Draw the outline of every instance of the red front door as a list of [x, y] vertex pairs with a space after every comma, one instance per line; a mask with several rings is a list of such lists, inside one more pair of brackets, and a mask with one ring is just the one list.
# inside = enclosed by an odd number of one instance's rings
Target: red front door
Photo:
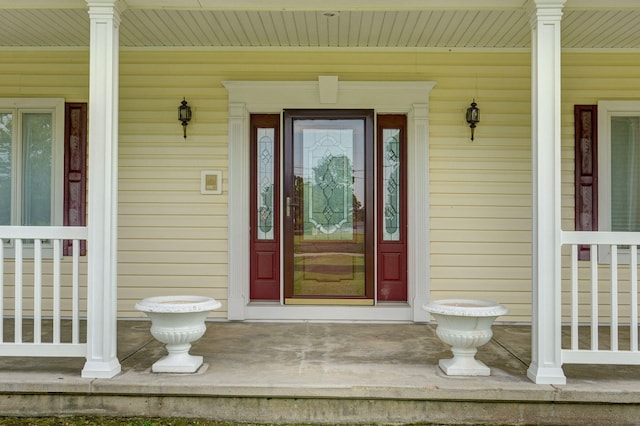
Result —
[[374, 115], [372, 110], [288, 110], [283, 113], [282, 157], [280, 157], [280, 115], [252, 115], [251, 126], [251, 294], [251, 300], [282, 300], [288, 304], [373, 304], [377, 301], [407, 301], [406, 158], [406, 117], [399, 115], [378, 115], [376, 137], [374, 141]]

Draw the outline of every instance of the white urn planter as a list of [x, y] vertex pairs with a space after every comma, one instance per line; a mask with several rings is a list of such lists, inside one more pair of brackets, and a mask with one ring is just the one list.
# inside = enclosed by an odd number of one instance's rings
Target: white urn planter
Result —
[[490, 370], [485, 364], [475, 358], [477, 348], [489, 342], [493, 334], [491, 326], [496, 318], [507, 313], [507, 308], [500, 304], [495, 302], [467, 299], [443, 299], [425, 304], [422, 308], [431, 313], [437, 322], [436, 335], [445, 343], [451, 346], [453, 358], [440, 360], [439, 365], [445, 374], [453, 376], [490, 376]]
[[203, 336], [206, 331], [205, 319], [210, 312], [220, 307], [221, 303], [212, 298], [201, 296], [180, 296], [162, 296], [146, 298], [136, 304], [135, 309], [143, 312], [152, 320], [151, 331], [152, 336], [164, 344], [169, 354], [156, 362], [152, 366], [152, 372], [185, 373], [193, 373], [202, 365], [204, 357], [189, 355], [191, 344]]

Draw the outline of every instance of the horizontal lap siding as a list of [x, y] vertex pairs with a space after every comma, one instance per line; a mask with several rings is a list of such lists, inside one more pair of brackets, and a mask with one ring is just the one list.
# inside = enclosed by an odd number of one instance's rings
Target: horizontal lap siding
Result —
[[[464, 297], [498, 300], [511, 308], [506, 320], [529, 321], [531, 309], [531, 236], [530, 55], [526, 52], [505, 53], [314, 51], [135, 51], [121, 51], [120, 101], [119, 194], [119, 316], [140, 316], [132, 307], [138, 299], [153, 295], [191, 293], [213, 296], [224, 304], [212, 317], [226, 318], [228, 244], [227, 181], [227, 96], [222, 80], [317, 80], [318, 75], [338, 75], [341, 80], [426, 80], [438, 83], [425, 101], [430, 103], [430, 132], [431, 294], [433, 298]], [[603, 98], [639, 98], [640, 61], [628, 54], [563, 54], [562, 211], [564, 229], [573, 229], [573, 103], [594, 103]], [[3, 96], [62, 96], [68, 101], [88, 101], [88, 53], [81, 51], [16, 52], [4, 51], [0, 53], [0, 87]], [[223, 171], [223, 195], [200, 195], [200, 171], [210, 169]], [[185, 141], [177, 116], [177, 107], [184, 96], [194, 110]], [[482, 114], [473, 143], [464, 113], [474, 97]]]
[[[0, 97], [9, 98], [44, 98], [49, 97], [64, 98], [66, 102], [88, 102], [88, 52], [79, 50], [71, 51], [25, 51], [9, 50], [0, 52]], [[26, 259], [23, 265], [23, 303], [24, 315], [29, 316], [33, 314], [33, 298], [34, 268], [32, 260]], [[70, 316], [71, 296], [71, 257], [66, 257], [62, 260], [61, 297], [61, 308], [66, 316]], [[52, 315], [52, 288], [53, 278], [51, 261], [43, 258], [42, 275], [43, 315]], [[13, 315], [14, 303], [13, 299], [15, 276], [15, 264], [13, 259], [7, 259], [4, 265], [4, 290], [7, 297], [4, 303], [5, 315]], [[83, 287], [86, 282], [86, 257], [82, 257], [80, 267], [80, 282]], [[81, 289], [81, 312], [85, 310], [84, 289]]]
[[[123, 317], [140, 316], [132, 307], [138, 299], [153, 295], [188, 293], [208, 295], [221, 300], [224, 306], [211, 316], [226, 318], [227, 280], [227, 227], [227, 96], [222, 80], [317, 80], [318, 75], [338, 75], [341, 80], [426, 80], [438, 83], [428, 99], [430, 109], [432, 297], [464, 297], [487, 298], [509, 304], [512, 319], [521, 320], [530, 314], [530, 183], [529, 112], [530, 108], [529, 55], [525, 53], [382, 52], [250, 51], [162, 51], [122, 51], [120, 68], [119, 225], [119, 315]], [[0, 52], [2, 66], [11, 77], [8, 81], [17, 88], [11, 95], [34, 94], [40, 84], [42, 97], [54, 91], [50, 86], [63, 81], [66, 85], [57, 94], [75, 101], [87, 101], [87, 53], [78, 52]], [[200, 170], [223, 170], [223, 195], [200, 195]], [[482, 113], [474, 143], [469, 141], [469, 129], [463, 114], [474, 96]], [[194, 110], [185, 141], [177, 116], [177, 107], [184, 96]], [[50, 62], [60, 70], [56, 76], [45, 65]], [[67, 81], [63, 72], [69, 72], [74, 76]], [[3, 59], [16, 56], [14, 63]]]
[[[593, 105], [602, 100], [640, 100], [640, 56], [636, 53], [594, 53], [586, 54], [572, 52], [563, 54], [562, 63], [562, 228], [566, 230], [575, 230], [574, 190], [574, 104]], [[582, 306], [579, 311], [579, 321], [590, 321], [591, 297], [590, 293], [591, 281], [590, 261], [580, 261], [579, 266], [579, 302]], [[599, 314], [602, 321], [609, 321], [611, 312], [610, 265], [600, 264], [598, 272], [599, 280]], [[620, 264], [618, 271], [619, 303], [620, 323], [629, 323], [629, 266]], [[563, 267], [562, 271], [563, 287], [562, 297], [563, 303], [563, 321], [570, 321], [570, 281], [571, 277], [570, 250], [567, 246], [563, 251]]]
[[[119, 236], [119, 315], [128, 317], [142, 315], [132, 309], [137, 300], [154, 295], [193, 294], [214, 297], [222, 302], [223, 307], [210, 315], [215, 318], [227, 318], [227, 216], [227, 108], [226, 91], [216, 79], [216, 71], [206, 64], [211, 53], [180, 54], [176, 52], [155, 53], [123, 51], [121, 55], [120, 99]], [[201, 195], [200, 190], [201, 170], [223, 170], [223, 193], [219, 195]], [[183, 130], [177, 118], [177, 109], [184, 96], [193, 110], [193, 117], [187, 128], [187, 138], [183, 139]]]
[[[529, 321], [531, 309], [531, 241], [530, 55], [525, 53], [508, 54], [460, 54], [460, 63], [443, 66], [439, 73], [430, 77], [438, 83], [430, 98], [431, 268], [431, 298], [470, 298], [498, 301], [508, 306], [510, 312], [500, 320]], [[470, 141], [470, 130], [465, 120], [465, 112], [474, 97], [480, 110], [480, 122], [477, 126], [474, 141]]]
[[[136, 315], [127, 308], [143, 295], [189, 292], [222, 298], [223, 308], [212, 316], [226, 317], [226, 296], [227, 228], [227, 94], [221, 83], [225, 80], [317, 80], [318, 75], [338, 75], [341, 80], [426, 80], [438, 82], [429, 99], [430, 109], [432, 204], [432, 296], [484, 297], [510, 304], [512, 319], [521, 320], [530, 314], [530, 129], [529, 54], [491, 54], [408, 52], [321, 52], [300, 50], [295, 52], [277, 51], [124, 51], [121, 55], [120, 232], [120, 302], [122, 315]], [[202, 169], [223, 169], [225, 193], [221, 196], [204, 196], [199, 193], [199, 176]], [[471, 143], [463, 114], [474, 96], [478, 102], [482, 116], [475, 143]], [[193, 119], [187, 128], [188, 138], [183, 140], [175, 109], [184, 96], [193, 108]]]

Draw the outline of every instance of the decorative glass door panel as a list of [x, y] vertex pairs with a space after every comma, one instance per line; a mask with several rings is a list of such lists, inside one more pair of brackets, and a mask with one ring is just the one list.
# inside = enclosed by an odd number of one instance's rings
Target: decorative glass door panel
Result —
[[268, 115], [254, 114], [251, 118], [250, 154], [251, 164], [251, 197], [249, 203], [251, 213], [250, 220], [251, 235], [250, 246], [251, 265], [250, 272], [250, 296], [252, 300], [280, 300], [281, 291], [280, 274], [280, 211], [279, 207], [280, 187], [280, 164], [279, 133], [280, 116], [275, 114]]
[[285, 111], [285, 174], [284, 178], [285, 270], [285, 295], [287, 303], [322, 303], [322, 299], [330, 299], [334, 304], [339, 298], [351, 303], [372, 302], [373, 288], [372, 277], [373, 230], [372, 217], [372, 185], [366, 182], [371, 179], [372, 167], [372, 116], [369, 111]]
[[378, 207], [377, 276], [377, 302], [399, 302], [407, 300], [407, 243], [406, 156], [406, 115], [378, 115], [377, 119], [378, 149], [378, 178]]

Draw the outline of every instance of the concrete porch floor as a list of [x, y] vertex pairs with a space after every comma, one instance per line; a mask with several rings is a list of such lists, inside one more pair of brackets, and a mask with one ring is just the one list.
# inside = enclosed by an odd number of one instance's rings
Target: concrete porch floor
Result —
[[640, 366], [565, 366], [567, 386], [535, 385], [525, 376], [530, 360], [530, 327], [515, 325], [494, 325], [494, 339], [480, 349], [477, 357], [491, 368], [491, 377], [447, 377], [437, 367], [438, 359], [452, 356], [446, 346], [436, 337], [434, 324], [369, 324], [208, 322], [206, 335], [194, 344], [191, 353], [204, 356], [204, 366], [194, 374], [160, 374], [150, 372], [151, 364], [165, 354], [164, 347], [149, 334], [149, 321], [118, 321], [118, 353], [123, 373], [111, 379], [86, 379], [81, 377], [84, 358], [0, 358], [0, 416], [98, 415], [111, 416], [199, 417], [224, 421], [266, 423], [387, 424], [428, 423], [451, 424], [640, 424]]

